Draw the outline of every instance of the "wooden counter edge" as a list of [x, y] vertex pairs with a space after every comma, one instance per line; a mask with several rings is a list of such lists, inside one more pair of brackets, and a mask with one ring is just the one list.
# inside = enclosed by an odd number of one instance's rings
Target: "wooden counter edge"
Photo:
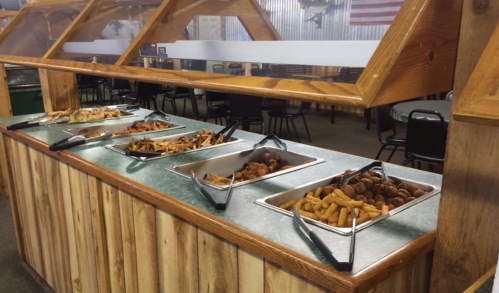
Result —
[[398, 250], [353, 276], [346, 273], [339, 272], [327, 265], [302, 255], [289, 248], [274, 242], [217, 217], [208, 212], [201, 210], [140, 183], [134, 181], [99, 165], [85, 160], [69, 151], [54, 152], [48, 151], [48, 144], [21, 132], [7, 130], [5, 125], [0, 124], [0, 132], [20, 141], [41, 152], [101, 179], [143, 200], [213, 233], [244, 248], [260, 255], [269, 260], [285, 267], [291, 271], [338, 293], [348, 292], [365, 293], [388, 278], [404, 267], [433, 250], [436, 234], [436, 229], [425, 234]]
[[497, 265], [495, 265], [481, 277], [475, 282], [467, 289], [464, 291], [462, 292], [465, 293], [474, 293], [486, 282], [495, 274]]

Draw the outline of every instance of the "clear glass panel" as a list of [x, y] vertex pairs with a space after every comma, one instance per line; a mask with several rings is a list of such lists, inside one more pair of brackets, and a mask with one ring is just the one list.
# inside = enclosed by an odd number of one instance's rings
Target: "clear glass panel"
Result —
[[[350, 83], [354, 83], [374, 52], [405, 0], [334, 0], [330, 1], [312, 0], [256, 0], [261, 5], [256, 9], [251, 8], [252, 0], [240, 0], [236, 1], [220, 1], [216, 4], [211, 4], [209, 12], [223, 16], [200, 15], [184, 13], [183, 17], [166, 22], [160, 29], [168, 31], [174, 27], [169, 35], [152, 34], [147, 41], [150, 54], [141, 54], [130, 65], [171, 68], [174, 63], [177, 70], [192, 70], [239, 75], [253, 75], [312, 80], [338, 81]], [[282, 41], [272, 41], [274, 30]], [[180, 60], [176, 62], [166, 62], [167, 58]], [[208, 9], [196, 9], [205, 13]], [[153, 58], [144, 60], [148, 56]], [[267, 26], [267, 20], [271, 25]]]
[[42, 57], [49, 49], [58, 37], [65, 31], [80, 12], [85, 7], [86, 3], [67, 5], [68, 4], [40, 7], [33, 7], [16, 26], [5, 38], [0, 45], [0, 54], [24, 56], [29, 57]]
[[94, 62], [110, 64], [114, 64], [130, 43], [138, 34], [161, 3], [161, 0], [132, 0], [130, 1], [108, 1], [102, 2], [98, 8], [84, 21], [80, 29], [75, 32], [68, 41], [64, 44], [62, 50], [53, 58], [64, 59], [86, 62]]

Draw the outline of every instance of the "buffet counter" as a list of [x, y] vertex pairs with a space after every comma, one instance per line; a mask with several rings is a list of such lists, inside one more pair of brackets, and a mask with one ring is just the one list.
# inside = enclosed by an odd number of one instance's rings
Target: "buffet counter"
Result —
[[[254, 203], [259, 199], [320, 179], [367, 165], [372, 160], [287, 141], [288, 150], [323, 159], [325, 162], [260, 181], [234, 188], [230, 204], [225, 211], [216, 210], [201, 194], [189, 179], [167, 170], [172, 167], [252, 148], [264, 136], [237, 130], [233, 136], [244, 141], [218, 147], [144, 162], [113, 151], [103, 146], [129, 142], [129, 137], [95, 142], [58, 152], [50, 152], [47, 146], [70, 135], [62, 130], [117, 122], [113, 121], [87, 123], [76, 126], [61, 125], [41, 126], [13, 131], [6, 130], [6, 126], [26, 120], [28, 116], [1, 118], [2, 172], [10, 193], [20, 254], [28, 269], [38, 276], [40, 281], [56, 292], [343, 292], [424, 292], [428, 291], [440, 193], [357, 232], [355, 260], [351, 272], [340, 272], [334, 269], [321, 253], [299, 229], [293, 218]], [[327, 245], [339, 261], [348, 261], [351, 238], [311, 225], [312, 229]], [[442, 178], [435, 174], [389, 164], [385, 164], [388, 174], [440, 187]], [[146, 135], [151, 138], [205, 129], [219, 131], [222, 127], [170, 115], [170, 121], [186, 127]], [[223, 201], [226, 192], [206, 186], [217, 201]], [[134, 112], [142, 117], [150, 113], [147, 109]]]

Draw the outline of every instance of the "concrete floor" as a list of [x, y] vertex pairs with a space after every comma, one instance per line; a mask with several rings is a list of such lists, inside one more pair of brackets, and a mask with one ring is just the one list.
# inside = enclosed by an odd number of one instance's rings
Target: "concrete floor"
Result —
[[[371, 158], [375, 157], [381, 144], [377, 141], [376, 126], [373, 123], [370, 131], [365, 129], [365, 118], [358, 116], [337, 113], [335, 124], [331, 125], [329, 121], [329, 116], [330, 112], [324, 110], [319, 112], [312, 110], [306, 117], [312, 138], [312, 143], [308, 142], [302, 120], [297, 119], [295, 123], [302, 142], [307, 144], [355, 155]], [[0, 195], [0, 293], [33, 293], [43, 292], [41, 289], [21, 266], [18, 254], [11, 215], [9, 199]], [[282, 135], [282, 139], [295, 140], [295, 136], [293, 132], [287, 132], [284, 125]], [[391, 162], [397, 164], [401, 164], [403, 160], [403, 152], [397, 152]], [[188, 104], [186, 116], [193, 118], [194, 116]], [[397, 124], [398, 129], [404, 132], [405, 125], [401, 124]], [[204, 108], [205, 102], [199, 101], [200, 108]], [[381, 159], [386, 159], [389, 153], [385, 152]], [[167, 112], [171, 112], [171, 108], [167, 105]], [[255, 127], [255, 132], [258, 128], [259, 127]]]

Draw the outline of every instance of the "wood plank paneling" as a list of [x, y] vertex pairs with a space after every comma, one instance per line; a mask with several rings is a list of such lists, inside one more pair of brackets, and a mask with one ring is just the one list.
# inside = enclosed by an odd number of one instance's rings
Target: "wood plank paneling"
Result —
[[109, 274], [108, 254], [106, 234], [102, 198], [102, 185], [100, 180], [92, 176], [88, 176], [88, 183], [92, 221], [92, 229], [94, 250], [95, 254], [97, 282], [100, 293], [107, 293], [111, 291], [110, 285]]
[[260, 256], [239, 247], [238, 250], [238, 270], [239, 280], [238, 278], [239, 293], [259, 293], [264, 292], [264, 259]]
[[75, 231], [76, 248], [78, 256], [79, 272], [80, 276], [81, 292], [86, 293], [98, 292], [97, 275], [97, 265], [95, 256], [96, 252], [94, 246], [92, 223], [92, 212], [90, 204], [90, 199], [88, 187], [88, 178], [87, 174], [83, 173], [72, 167], [68, 167], [72, 201], [74, 231]]
[[198, 228], [198, 248], [199, 270], [199, 291], [207, 293], [238, 293], [238, 278], [237, 255], [237, 246], [213, 234], [202, 229]]
[[123, 251], [122, 237], [120, 212], [119, 195], [118, 189], [106, 183], [102, 183], [103, 209], [105, 224], [108, 258], [108, 264], [110, 283], [110, 292], [115, 293], [125, 292], [124, 260]]
[[72, 200], [73, 194], [71, 190], [69, 178], [69, 169], [66, 164], [59, 162], [58, 165], [61, 184], [61, 189], [62, 201], [64, 212], [64, 218], [66, 222], [66, 228], [68, 247], [68, 253], [69, 257], [68, 260], [70, 267], [71, 281], [70, 279], [72, 291], [76, 293], [82, 292], [82, 288], [81, 284], [78, 253], [75, 227], [74, 222], [73, 205]]
[[54, 70], [39, 69], [39, 73], [45, 112], [60, 111], [71, 109], [80, 109], [80, 103], [77, 86], [76, 74], [71, 72], [58, 71]]
[[58, 292], [62, 293], [73, 292], [72, 287], [71, 277], [70, 256], [70, 252], [68, 240], [68, 232], [64, 207], [64, 198], [69, 196], [71, 193], [63, 193], [60, 170], [58, 161], [39, 153], [40, 162], [44, 164], [45, 176], [43, 181], [47, 186], [47, 194], [48, 196], [52, 214], [53, 224], [52, 228], [55, 237], [54, 242], [55, 246], [50, 248], [54, 251], [56, 265], [57, 283]]
[[2, 107], [0, 107], [0, 117], [9, 117], [13, 115], [12, 113], [12, 109], [9, 90], [7, 81], [5, 65], [4, 63], [0, 64], [0, 105], [2, 105]]
[[40, 231], [40, 242], [44, 245], [41, 245], [41, 255], [43, 255], [44, 277], [48, 284], [54, 288], [54, 290], [59, 291], [57, 279], [58, 279], [58, 270], [56, 260], [55, 252], [53, 248], [57, 246], [55, 234], [53, 214], [53, 208], [51, 205], [48, 192], [48, 186], [45, 181], [45, 172], [43, 155], [33, 149], [28, 149], [29, 157], [29, 166], [32, 171], [31, 171], [33, 187], [33, 194], [35, 201], [36, 210], [38, 217], [38, 223]]
[[28, 149], [25, 144], [13, 141], [12, 149], [17, 149], [18, 158], [18, 164], [16, 164], [17, 175], [16, 180], [19, 180], [22, 187], [22, 192], [25, 203], [25, 212], [23, 216], [25, 217], [27, 226], [27, 236], [29, 239], [29, 251], [31, 251], [31, 260], [30, 264], [41, 276], [45, 276], [40, 238], [40, 233], [38, 224], [39, 220], [36, 205], [36, 201], [33, 192], [33, 183], [31, 173]]
[[269, 261], [265, 261], [265, 293], [279, 293], [283, 292], [290, 293], [326, 293], [327, 291], [316, 285], [311, 283], [307, 282], [307, 280], [290, 272], [286, 269], [279, 266]]
[[141, 200], [133, 197], [132, 201], [133, 205], [133, 214], [135, 233], [135, 238], [137, 257], [137, 266], [138, 284], [139, 292], [155, 293], [159, 292], [159, 288], [157, 254], [156, 225], [156, 219], [155, 208], [151, 205], [147, 204]]
[[158, 265], [160, 292], [165, 293], [174, 293], [178, 292], [189, 293], [195, 293], [199, 292], [198, 283], [198, 253], [197, 230], [196, 226], [159, 209], [156, 209], [156, 223], [158, 247]]
[[20, 217], [19, 202], [18, 204], [19, 199], [15, 188], [14, 177], [13, 177], [15, 170], [13, 164], [13, 159], [11, 138], [4, 134], [0, 134], [0, 139], [3, 144], [3, 151], [0, 151], [6, 158], [0, 162], [3, 171], [2, 175], [7, 176], [2, 180], [5, 180], [8, 195], [10, 196], [10, 201], [11, 209], [15, 231], [17, 245], [20, 256], [23, 261], [26, 261], [25, 256], [24, 238], [22, 236], [22, 227]]
[[132, 197], [131, 195], [123, 191], [119, 191], [120, 216], [122, 231], [123, 255], [124, 265], [125, 287], [127, 293], [139, 293], [138, 284], [137, 261], [137, 256], [135, 238], [135, 230]]

